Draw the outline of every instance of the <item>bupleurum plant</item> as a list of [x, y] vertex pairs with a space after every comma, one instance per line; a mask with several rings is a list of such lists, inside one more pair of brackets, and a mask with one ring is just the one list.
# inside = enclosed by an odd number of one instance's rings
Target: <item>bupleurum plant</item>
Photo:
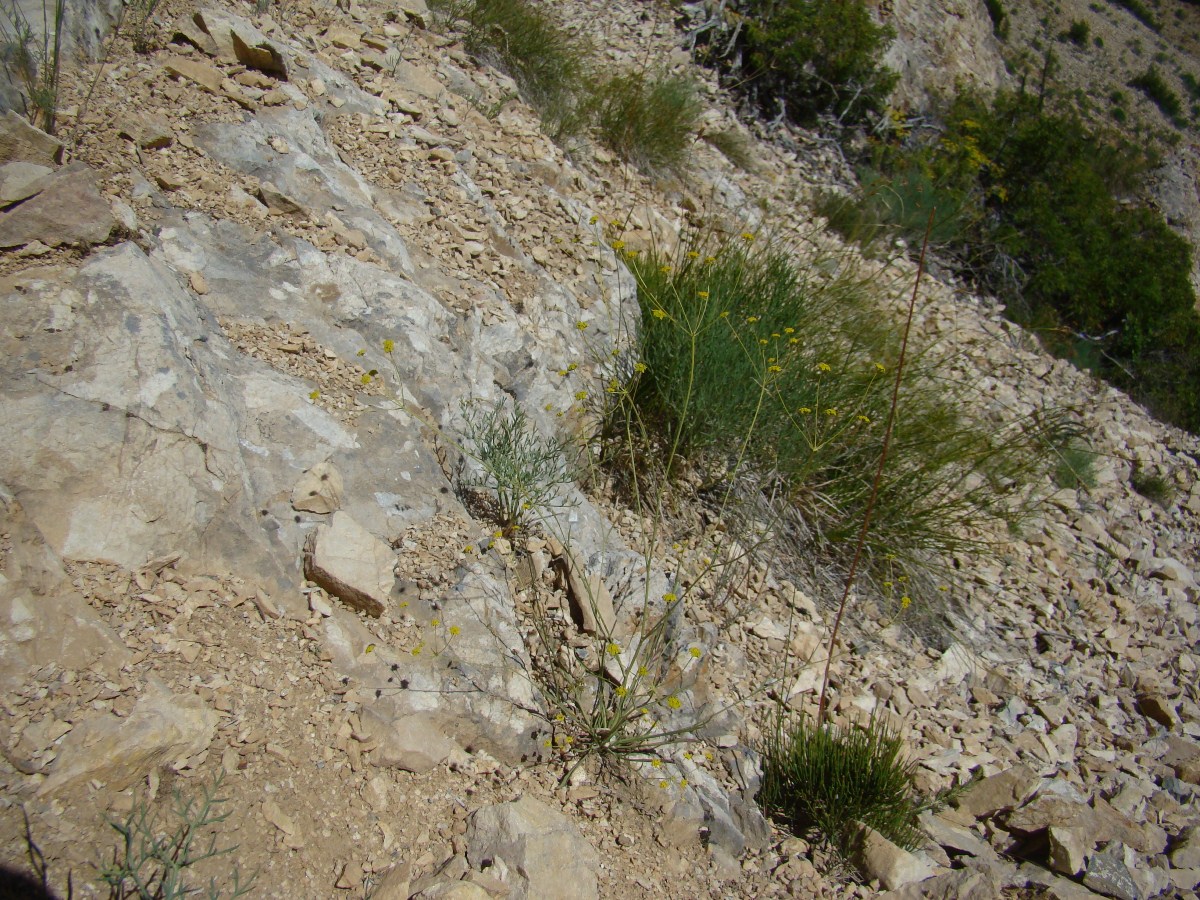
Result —
[[463, 451], [476, 462], [480, 471], [476, 474], [464, 474], [460, 479], [460, 489], [487, 491], [494, 501], [494, 517], [504, 536], [510, 538], [525, 528], [539, 509], [562, 504], [562, 489], [576, 480], [568, 459], [568, 445], [557, 439], [539, 434], [519, 404], [510, 405], [502, 399], [490, 404], [478, 401], [463, 404], [464, 430]]
[[[216, 828], [228, 818], [229, 813], [216, 811], [228, 800], [219, 796], [221, 781], [220, 776], [201, 786], [199, 797], [185, 797], [177, 790], [173, 796], [172, 813], [176, 824], [167, 832], [165, 823], [152, 814], [148, 800], [140, 799], [123, 821], [110, 823], [121, 837], [121, 847], [114, 852], [112, 862], [101, 867], [101, 878], [109, 887], [111, 900], [174, 900], [198, 893], [202, 890], [188, 883], [196, 864], [234, 853], [237, 847], [217, 847]], [[253, 876], [244, 883], [236, 863], [229, 873], [228, 898], [247, 896], [255, 880]], [[224, 886], [212, 878], [205, 895], [213, 899], [223, 896]]]
[[[641, 319], [637, 366], [608, 409], [609, 459], [643, 467], [647, 459], [661, 460], [668, 478], [696, 468], [728, 483], [740, 477], [769, 487], [808, 522], [819, 545], [830, 551], [855, 540], [871, 493], [873, 474], [882, 449], [900, 347], [874, 299], [880, 288], [837, 259], [811, 259], [803, 269], [785, 246], [748, 232], [720, 240], [692, 241], [670, 256], [650, 251], [626, 259], [636, 278]], [[889, 466], [877, 490], [867, 558], [882, 561], [889, 553], [910, 566], [966, 546], [986, 521], [1018, 522], [1030, 509], [1029, 486], [1043, 477], [1049, 466], [1044, 420], [1018, 419], [1001, 429], [979, 423], [964, 412], [974, 406], [971, 386], [947, 379], [943, 360], [915, 351], [902, 374]]]

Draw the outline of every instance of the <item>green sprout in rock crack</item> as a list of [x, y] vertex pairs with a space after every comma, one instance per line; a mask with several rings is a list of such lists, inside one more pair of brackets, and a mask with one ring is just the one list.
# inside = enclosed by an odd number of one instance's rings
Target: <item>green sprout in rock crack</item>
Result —
[[462, 476], [460, 488], [482, 491], [494, 502], [492, 513], [504, 536], [510, 539], [526, 527], [539, 508], [562, 504], [561, 489], [574, 482], [566, 445], [556, 438], [542, 436], [520, 407], [501, 400], [490, 404], [470, 400], [463, 405], [465, 424], [463, 451], [483, 470], [478, 474]]

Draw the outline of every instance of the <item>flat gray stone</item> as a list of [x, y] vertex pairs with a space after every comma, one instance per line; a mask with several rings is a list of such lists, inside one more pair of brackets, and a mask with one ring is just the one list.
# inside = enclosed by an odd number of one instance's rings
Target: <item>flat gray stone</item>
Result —
[[0, 165], [0, 206], [7, 206], [33, 196], [43, 188], [46, 177], [52, 174], [53, 170], [48, 167], [26, 162], [16, 161]]
[[1119, 849], [1120, 845], [1116, 845], [1104, 852], [1094, 854], [1089, 862], [1083, 878], [1083, 884], [1094, 892], [1120, 900], [1142, 900], [1142, 895], [1125, 864], [1120, 857]]
[[371, 760], [374, 764], [420, 774], [431, 770], [447, 759], [457, 746], [454, 742], [446, 737], [429, 716], [419, 714], [404, 716], [388, 722], [369, 708], [363, 715], [363, 728], [374, 738], [378, 738], [381, 744], [372, 752]]
[[38, 241], [52, 247], [63, 245], [94, 245], [106, 242], [117, 225], [110, 206], [99, 193], [93, 171], [83, 163], [74, 163], [57, 171], [44, 182], [37, 194], [0, 214], [0, 248], [12, 248]]

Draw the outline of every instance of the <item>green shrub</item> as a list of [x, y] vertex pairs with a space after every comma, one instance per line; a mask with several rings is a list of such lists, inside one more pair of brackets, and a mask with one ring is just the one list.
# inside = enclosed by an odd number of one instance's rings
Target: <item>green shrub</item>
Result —
[[997, 38], [1003, 40], [1008, 37], [1009, 29], [1009, 25], [1006, 12], [1000, 0], [985, 0], [985, 5], [992, 23], [993, 32]]
[[1069, 41], [1078, 47], [1082, 48], [1086, 46], [1090, 37], [1090, 25], [1084, 20], [1075, 20], [1071, 24], [1068, 30], [1061, 35], [1060, 40]]
[[586, 125], [578, 107], [587, 75], [588, 46], [563, 29], [549, 14], [526, 0], [448, 0], [438, 5], [451, 22], [463, 28], [465, 47], [476, 57], [508, 74], [517, 84], [523, 98], [537, 110], [548, 133], [557, 141], [581, 132]]
[[1147, 471], [1139, 465], [1135, 465], [1132, 470], [1130, 482], [1135, 491], [1161, 507], [1165, 508], [1169, 507], [1174, 498], [1175, 490], [1174, 485], [1166, 478], [1156, 473]]
[[1085, 447], [1073, 442], [1058, 450], [1058, 460], [1054, 472], [1054, 481], [1060, 488], [1079, 489], [1094, 489], [1096, 485], [1095, 465], [1096, 453]]
[[854, 122], [883, 107], [899, 76], [877, 64], [895, 33], [888, 27], [877, 24], [863, 0], [759, 0], [751, 4], [744, 40], [748, 86], [760, 106], [771, 113], [781, 111], [800, 122], [813, 121], [818, 114], [829, 113], [844, 122]]
[[914, 787], [915, 764], [905, 759], [902, 740], [875, 719], [865, 728], [815, 725], [803, 717], [790, 726], [777, 721], [762, 746], [763, 780], [758, 799], [765, 812], [793, 833], [802, 835], [815, 828], [822, 839], [849, 858], [859, 834], [859, 822], [869, 826], [897, 845], [910, 851], [921, 845], [921, 835], [916, 817], [933, 804], [923, 803]]
[[1126, 9], [1137, 19], [1153, 31], [1157, 32], [1160, 30], [1160, 26], [1150, 9], [1140, 0], [1110, 0], [1117, 5]]
[[1153, 101], [1163, 114], [1173, 121], [1180, 119], [1183, 111], [1183, 105], [1178, 95], [1166, 82], [1156, 67], [1151, 66], [1146, 72], [1130, 81], [1130, 86], [1137, 88]]
[[596, 86], [592, 100], [597, 131], [601, 142], [626, 160], [649, 172], [677, 172], [684, 164], [702, 110], [692, 80], [662, 71], [636, 71], [614, 76]]
[[[669, 474], [686, 462], [722, 471], [772, 473], [781, 491], [813, 527], [823, 548], [838, 551], [854, 542], [870, 495], [892, 396], [892, 369], [898, 357], [898, 340], [873, 302], [876, 287], [838, 259], [815, 260], [801, 269], [782, 247], [747, 236], [726, 241], [692, 243], [674, 259], [651, 253], [631, 260], [642, 313], [637, 371], [610, 414], [609, 432], [623, 435], [631, 428], [647, 435], [647, 457], [663, 461]], [[915, 563], [962, 545], [964, 532], [992, 518], [1017, 519], [1025, 512], [1023, 489], [1047, 463], [1039, 429], [1031, 426], [990, 433], [959, 413], [976, 402], [968, 387], [947, 382], [934, 358], [919, 358], [906, 365], [888, 467], [876, 501], [868, 551], [877, 560], [893, 553]]]

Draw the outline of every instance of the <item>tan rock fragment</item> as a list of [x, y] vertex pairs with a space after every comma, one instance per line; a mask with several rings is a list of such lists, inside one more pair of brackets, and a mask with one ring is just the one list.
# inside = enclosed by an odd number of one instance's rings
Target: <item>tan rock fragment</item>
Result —
[[0, 118], [0, 163], [19, 161], [50, 167], [57, 166], [62, 162], [63, 144], [55, 138], [36, 128], [15, 112], [8, 109]]
[[258, 196], [267, 208], [273, 212], [284, 215], [297, 215], [305, 212], [305, 207], [297, 201], [285, 194], [269, 182], [263, 182], [259, 188]]
[[206, 279], [202, 273], [198, 272], [192, 272], [189, 276], [189, 283], [192, 289], [197, 295], [202, 296], [208, 294], [210, 289]]
[[975, 818], [986, 818], [1002, 810], [1015, 808], [1025, 802], [1037, 789], [1040, 783], [1040, 777], [1025, 766], [1019, 764], [1005, 771], [981, 780], [966, 790], [961, 796], [956, 806], [958, 810]]
[[611, 635], [615, 626], [615, 615], [611, 597], [601, 578], [593, 573], [589, 575], [577, 556], [552, 536], [548, 541], [548, 549], [553, 559], [553, 564], [565, 581], [573, 618], [584, 633], [593, 634]]
[[303, 563], [305, 576], [350, 607], [373, 616], [380, 616], [390, 603], [395, 582], [395, 555], [389, 546], [367, 531], [345, 512], [334, 512], [331, 523], [321, 525], [310, 534], [305, 546]]
[[1047, 832], [1049, 843], [1049, 862], [1052, 869], [1066, 875], [1073, 877], [1081, 873], [1087, 865], [1087, 857], [1094, 848], [1094, 841], [1090, 840], [1083, 829], [1060, 826], [1050, 826]]
[[142, 149], [159, 149], [170, 146], [175, 140], [175, 135], [165, 121], [157, 117], [126, 116], [117, 124], [117, 131], [119, 136], [131, 141]]
[[292, 506], [297, 510], [321, 514], [329, 514], [341, 508], [344, 491], [344, 486], [341, 474], [330, 462], [324, 461], [314, 466], [304, 473], [293, 488], [291, 499]]
[[169, 58], [163, 65], [169, 74], [190, 81], [212, 94], [220, 96], [223, 76], [217, 69], [208, 64], [180, 57]]
[[878, 880], [887, 890], [894, 890], [929, 877], [933, 874], [933, 865], [922, 856], [908, 852], [867, 826], [863, 826], [858, 845], [854, 853], [855, 861], [867, 875]]
[[123, 790], [160, 765], [199, 754], [208, 748], [220, 717], [195, 695], [176, 695], [161, 688], [147, 693], [137, 702], [128, 718], [118, 719], [106, 714], [97, 714], [80, 721], [61, 742], [59, 755], [49, 777], [38, 790], [43, 797], [95, 779], [107, 782], [113, 790]]
[[1174, 709], [1170, 702], [1162, 694], [1155, 692], [1148, 692], [1139, 695], [1136, 701], [1137, 709], [1142, 716], [1155, 722], [1167, 729], [1172, 729], [1178, 725], [1177, 717]]

